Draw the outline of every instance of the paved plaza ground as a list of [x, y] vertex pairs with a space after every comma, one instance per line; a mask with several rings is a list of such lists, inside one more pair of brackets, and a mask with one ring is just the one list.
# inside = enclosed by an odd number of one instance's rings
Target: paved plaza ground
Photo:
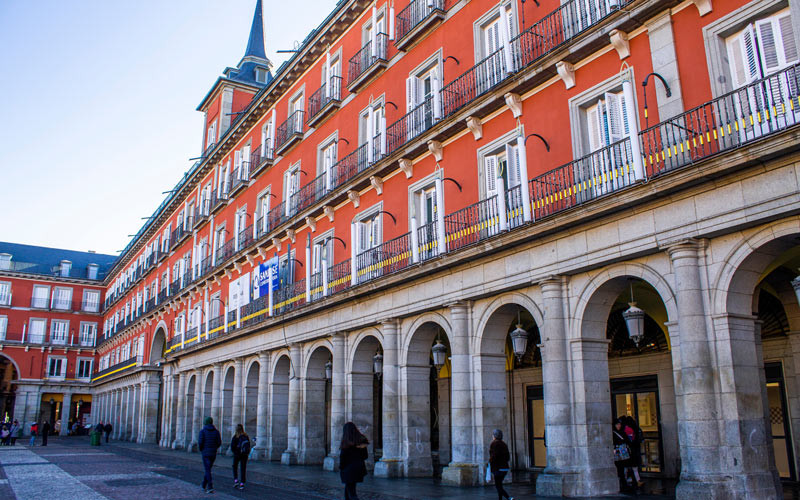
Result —
[[[16, 447], [0, 447], [0, 499], [47, 500], [64, 497], [72, 500], [139, 499], [250, 498], [277, 500], [291, 499], [326, 500], [343, 498], [337, 473], [325, 472], [319, 467], [305, 466], [283, 466], [273, 463], [248, 463], [248, 490], [240, 491], [232, 489], [231, 458], [219, 456], [214, 468], [216, 494], [205, 495], [200, 488], [203, 472], [200, 457], [196, 454], [163, 450], [151, 445], [120, 443], [91, 447], [87, 438], [51, 438], [47, 447], [37, 446], [29, 449], [21, 439]], [[453, 500], [460, 499], [493, 500], [497, 497], [492, 487], [464, 489], [438, 485], [430, 479], [385, 480], [370, 476], [359, 488], [362, 500]], [[537, 498], [530, 483], [517, 483], [506, 488], [518, 500]], [[658, 495], [638, 496], [642, 499], [665, 499], [671, 497]], [[789, 488], [786, 498], [797, 498], [795, 489]]]

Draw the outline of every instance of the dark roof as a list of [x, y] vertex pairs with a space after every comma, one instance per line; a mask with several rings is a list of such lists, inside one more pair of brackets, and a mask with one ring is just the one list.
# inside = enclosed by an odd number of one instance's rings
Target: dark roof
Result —
[[264, 44], [262, 9], [261, 0], [257, 0], [248, 43], [245, 53], [245, 57], [251, 56], [263, 59], [266, 59]]
[[98, 280], [102, 280], [118, 257], [114, 255], [102, 254], [21, 244], [6, 242], [0, 242], [0, 254], [8, 254], [12, 255], [10, 271], [58, 277], [60, 276], [60, 264], [63, 259], [72, 262], [69, 278], [89, 279], [87, 268], [89, 264], [98, 264]]

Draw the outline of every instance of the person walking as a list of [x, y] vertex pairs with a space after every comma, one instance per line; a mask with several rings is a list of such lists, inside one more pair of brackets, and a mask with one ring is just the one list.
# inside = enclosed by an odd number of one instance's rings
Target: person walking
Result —
[[613, 430], [614, 461], [617, 472], [621, 492], [626, 492], [631, 489], [630, 480], [627, 474], [631, 466], [631, 444], [624, 428], [624, 419], [621, 417], [614, 421]]
[[222, 443], [219, 431], [215, 428], [211, 417], [204, 418], [204, 425], [199, 434], [198, 439], [198, 447], [201, 454], [205, 471], [202, 487], [206, 493], [214, 493], [211, 471], [213, 465], [216, 458], [217, 451]]
[[[236, 431], [232, 438], [230, 447], [233, 454], [233, 469], [234, 487], [240, 490], [244, 489], [246, 481], [246, 468], [251, 448], [251, 443], [247, 434], [244, 429], [242, 424], [237, 424]], [[240, 469], [241, 480], [240, 481], [237, 469]]]
[[109, 440], [109, 437], [113, 429], [112, 425], [111, 425], [110, 421], [108, 422], [107, 422], [103, 428], [104, 433], [105, 432], [106, 441], [108, 444]]
[[492, 434], [493, 438], [489, 448], [489, 465], [499, 500], [507, 499], [514, 500], [506, 491], [503, 486], [503, 481], [509, 471], [510, 452], [507, 446], [503, 439], [503, 432], [499, 429], [495, 429]]
[[637, 487], [642, 487], [644, 483], [642, 482], [639, 469], [642, 464], [641, 449], [641, 445], [643, 441], [643, 433], [635, 419], [631, 415], [623, 417], [624, 424], [623, 428], [629, 440], [631, 455], [630, 469], [633, 474]]
[[48, 434], [49, 436], [50, 429], [50, 425], [48, 421], [45, 421], [42, 426], [41, 430], [42, 436], [42, 446], [47, 446]]
[[18, 420], [15, 419], [12, 424], [10, 431], [11, 435], [10, 436], [10, 445], [15, 446], [17, 438], [19, 437], [21, 429]]
[[365, 461], [368, 457], [367, 447], [369, 443], [368, 439], [358, 430], [355, 424], [351, 422], [346, 422], [343, 427], [342, 441], [340, 447], [340, 476], [341, 480], [345, 485], [345, 500], [358, 500], [356, 488], [357, 483], [362, 482], [367, 473]]
[[30, 429], [31, 435], [29, 443], [29, 446], [32, 447], [35, 445], [36, 435], [37, 437], [39, 426], [37, 422], [33, 422], [35, 423], [32, 423]]
[[0, 432], [0, 438], [2, 438], [2, 446], [6, 446], [10, 445], [10, 435], [11, 437], [10, 429], [10, 425], [7, 423], [3, 423]]

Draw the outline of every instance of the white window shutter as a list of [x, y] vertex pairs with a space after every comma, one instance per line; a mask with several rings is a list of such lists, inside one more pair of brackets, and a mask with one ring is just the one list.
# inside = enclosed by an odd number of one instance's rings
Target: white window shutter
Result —
[[506, 144], [505, 148], [507, 161], [508, 175], [508, 184], [507, 188], [510, 189], [519, 185], [520, 183], [520, 167], [518, 154], [519, 154], [518, 148], [511, 144]]
[[406, 96], [407, 112], [409, 112], [413, 109], [414, 105], [414, 99], [416, 91], [416, 77], [410, 75], [406, 80]]
[[759, 48], [759, 52], [764, 70], [768, 74], [772, 73], [780, 69], [781, 65], [778, 50], [778, 42], [775, 30], [777, 24], [774, 19], [768, 19], [755, 22]]
[[358, 239], [359, 253], [365, 251], [368, 247], [367, 222], [363, 221], [357, 223], [358, 229]]
[[376, 51], [377, 47], [377, 11], [374, 5], [371, 12], [371, 21], [370, 40], [370, 56], [375, 57], [377, 53]]
[[603, 131], [604, 123], [601, 114], [602, 102], [599, 101], [598, 103], [587, 110], [587, 121], [589, 145], [590, 151], [595, 151], [603, 147], [604, 143]]
[[492, 155], [493, 156], [486, 156], [484, 159], [485, 170], [484, 171], [485, 175], [486, 195], [487, 199], [497, 194], [497, 157]]
[[608, 138], [609, 144], [615, 143], [623, 138], [624, 128], [623, 118], [621, 113], [620, 96], [612, 93], [605, 93], [606, 115], [608, 130]]
[[783, 49], [781, 53], [784, 59], [783, 64], [786, 66], [793, 64], [798, 60], [799, 55], [793, 27], [791, 17], [789, 14], [778, 18], [778, 25], [780, 32], [780, 41]]
[[438, 67], [434, 67], [431, 74], [432, 90], [433, 118], [437, 120], [441, 119], [442, 115], [441, 100], [441, 87], [442, 87], [439, 75]]

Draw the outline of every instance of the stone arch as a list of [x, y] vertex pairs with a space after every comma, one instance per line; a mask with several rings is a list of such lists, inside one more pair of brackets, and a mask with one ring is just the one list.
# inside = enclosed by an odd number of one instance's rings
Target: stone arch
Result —
[[248, 435], [252, 436], [256, 436], [258, 412], [258, 403], [259, 381], [260, 364], [258, 360], [254, 360], [247, 365], [245, 372], [243, 396], [243, 424]]
[[383, 342], [383, 335], [379, 328], [370, 327], [361, 331], [349, 338], [347, 344], [348, 350], [345, 357], [346, 366], [345, 367], [345, 372], [350, 372], [355, 369], [353, 365], [357, 350], [359, 349], [363, 339], [372, 337], [376, 339], [382, 348]]
[[[525, 327], [529, 332], [528, 348], [534, 350], [541, 341], [539, 334], [543, 319], [543, 314], [537, 305], [527, 294], [512, 292], [494, 298], [485, 308], [479, 319], [472, 351], [477, 354], [476, 361], [480, 368], [475, 370], [474, 379], [475, 384], [474, 395], [477, 436], [476, 455], [479, 462], [488, 461], [488, 448], [492, 440], [492, 431], [497, 428], [505, 431], [508, 443], [521, 442], [521, 447], [510, 446], [511, 450], [525, 451], [525, 441], [518, 437], [524, 435], [524, 421], [510, 418], [513, 412], [509, 405], [514, 386], [522, 384], [510, 379], [508, 352], [510, 326], [515, 325], [520, 312], [524, 312], [523, 317], [531, 316], [534, 324]], [[516, 465], [524, 462], [516, 456], [511, 458]]]
[[713, 281], [712, 306], [714, 315], [731, 313], [747, 315], [752, 314], [752, 295], [764, 272], [781, 253], [799, 243], [794, 237], [800, 234], [800, 218], [796, 217], [769, 226], [741, 239], [723, 259], [721, 268]]
[[217, 416], [212, 414], [213, 408], [212, 406], [213, 402], [213, 387], [215, 379], [215, 371], [209, 368], [204, 374], [204, 383], [202, 387], [202, 407], [203, 411], [201, 417], [201, 424], [205, 417], [210, 416], [215, 420], [213, 424], [219, 428], [219, 422], [217, 422]]
[[324, 340], [310, 344], [306, 350], [307, 356], [304, 364], [305, 372], [303, 379], [303, 408], [304, 414], [302, 430], [302, 442], [298, 462], [305, 464], [322, 464], [324, 459], [328, 452], [329, 439], [331, 402], [330, 383], [326, 376], [326, 363], [332, 360], [332, 350], [328, 341]]
[[[400, 367], [400, 380], [404, 381], [401, 391], [401, 413], [403, 422], [401, 434], [401, 453], [404, 459], [404, 475], [408, 477], [429, 477], [434, 473], [433, 451], [438, 450], [439, 463], [449, 463], [450, 440], [449, 435], [450, 391], [450, 378], [436, 378], [431, 360], [431, 349], [437, 336], [449, 348], [452, 329], [446, 318], [438, 313], [427, 313], [418, 317], [404, 330], [407, 334], [403, 340]], [[432, 398], [432, 389], [437, 393]]]
[[266, 455], [269, 460], [281, 460], [281, 454], [288, 448], [288, 414], [289, 392], [289, 382], [291, 363], [288, 352], [284, 350], [278, 352], [274, 358], [271, 369], [272, 373], [270, 388], [270, 407], [268, 425], [268, 447]]
[[17, 411], [19, 418], [23, 425], [26, 423], [24, 414], [26, 409], [26, 403], [24, 402], [20, 405], [16, 405], [16, 393], [15, 382], [21, 378], [21, 373], [15, 360], [10, 356], [5, 353], [0, 353], [0, 365], [6, 359], [11, 366], [12, 372], [9, 389], [9, 393], [3, 394], [0, 398], [0, 416], [8, 414], [9, 415], [15, 415], [14, 408], [21, 408], [22, 411]]
[[200, 389], [199, 377], [193, 372], [186, 380], [185, 394], [180, 395], [185, 398], [185, 404], [182, 419], [183, 428], [182, 435], [178, 436], [178, 447], [190, 447], [195, 438], [192, 432], [192, 423], [195, 405], [195, 399], [199, 397]]
[[166, 349], [167, 333], [166, 325], [162, 320], [155, 329], [152, 340], [148, 359], [148, 363], [151, 364], [163, 358]]
[[236, 422], [233, 422], [233, 396], [236, 377], [236, 367], [232, 364], [226, 364], [221, 371], [221, 409], [220, 422], [216, 425], [220, 431], [222, 439], [222, 449], [227, 449], [229, 445], [232, 435], [232, 429]]
[[349, 404], [350, 412], [350, 419], [370, 441], [369, 449], [371, 458], [373, 449], [382, 447], [382, 384], [376, 378], [374, 373], [373, 358], [378, 351], [383, 351], [382, 342], [377, 329], [372, 328], [362, 332], [353, 339], [351, 351], [348, 357], [348, 366], [346, 374], [350, 398]]
[[[647, 283], [656, 291], [665, 307], [669, 321], [674, 321], [678, 318], [677, 304], [674, 291], [665, 278], [657, 271], [651, 267], [640, 263], [628, 262], [607, 267], [585, 284], [579, 292], [575, 309], [575, 316], [576, 320], [570, 333], [571, 338], [582, 338], [586, 333], [590, 333], [591, 338], [598, 340], [605, 340], [606, 319], [616, 298], [627, 286], [627, 278], [637, 278]], [[588, 330], [589, 322], [592, 327]]]

